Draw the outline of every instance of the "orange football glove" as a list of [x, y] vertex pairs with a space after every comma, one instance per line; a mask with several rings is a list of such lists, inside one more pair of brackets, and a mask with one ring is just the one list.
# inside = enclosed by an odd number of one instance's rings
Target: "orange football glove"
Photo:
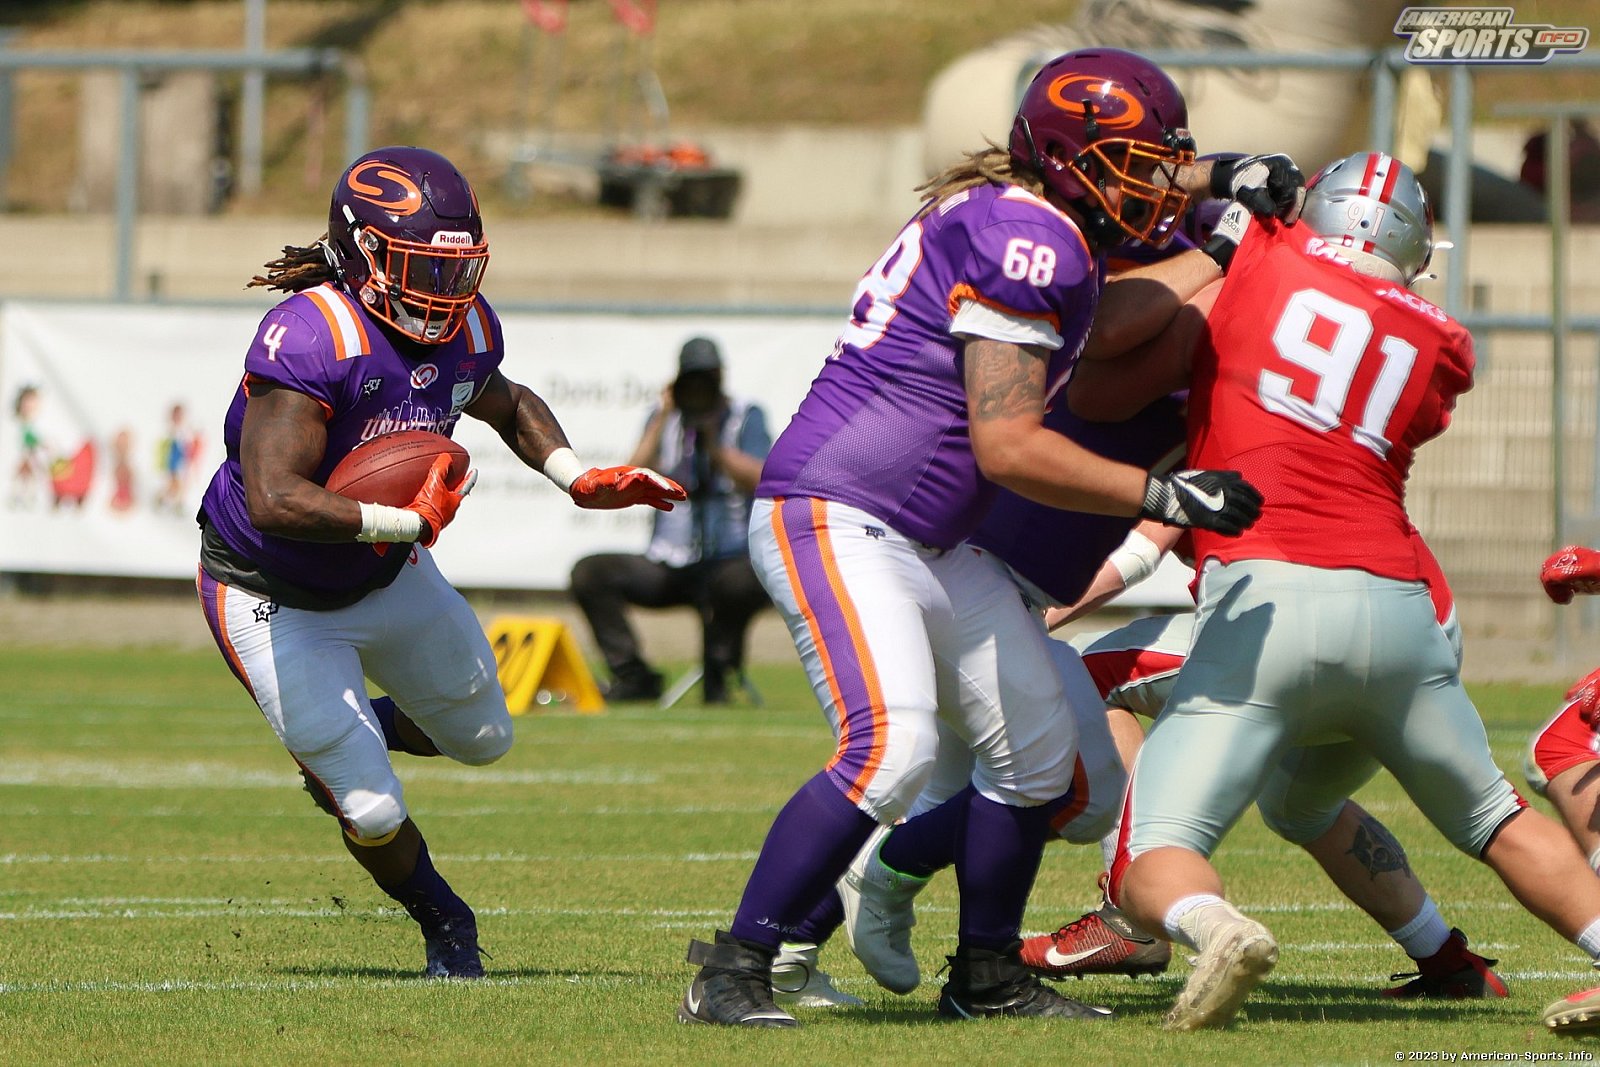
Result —
[[1569, 604], [1576, 593], [1591, 594], [1600, 593], [1600, 552], [1584, 547], [1575, 545], [1565, 547], [1548, 558], [1541, 567], [1540, 578], [1545, 591], [1551, 600], [1559, 604]]
[[441, 532], [454, 518], [462, 500], [470, 493], [478, 475], [476, 469], [469, 470], [455, 487], [447, 486], [445, 480], [452, 457], [440, 454], [435, 460], [424, 483], [414, 500], [404, 509], [417, 513], [425, 523], [424, 537], [418, 542], [425, 547], [432, 547]]
[[593, 468], [578, 477], [572, 484], [569, 491], [573, 500], [578, 506], [589, 509], [618, 509], [642, 503], [666, 512], [673, 509], [673, 502], [686, 500], [686, 491], [674, 481], [648, 468], [628, 466]]
[[1594, 727], [1596, 710], [1600, 703], [1600, 667], [1572, 685], [1564, 698], [1571, 704], [1576, 704], [1580, 719]]

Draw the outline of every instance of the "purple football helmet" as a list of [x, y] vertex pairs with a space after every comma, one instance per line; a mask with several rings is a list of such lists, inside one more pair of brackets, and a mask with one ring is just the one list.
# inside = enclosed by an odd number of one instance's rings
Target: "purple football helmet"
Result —
[[337, 181], [330, 206], [328, 247], [341, 283], [370, 313], [410, 338], [432, 344], [447, 342], [458, 332], [479, 290], [488, 257], [477, 200], [468, 182], [445, 157], [429, 150], [405, 145], [376, 149], [359, 157]]
[[1165, 244], [1181, 221], [1189, 197], [1176, 186], [1176, 169], [1194, 161], [1194, 142], [1187, 130], [1187, 106], [1175, 83], [1153, 63], [1137, 54], [1113, 48], [1089, 48], [1066, 53], [1046, 63], [1024, 92], [1013, 127], [1009, 148], [1013, 161], [1032, 167], [1042, 176], [1046, 187], [1082, 215], [1092, 237], [1107, 246], [1131, 238], [1158, 246]]

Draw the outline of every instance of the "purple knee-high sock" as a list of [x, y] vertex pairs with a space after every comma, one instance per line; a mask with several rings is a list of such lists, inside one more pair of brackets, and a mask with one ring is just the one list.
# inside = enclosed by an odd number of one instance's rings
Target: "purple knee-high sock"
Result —
[[775, 948], [784, 940], [797, 940], [800, 928], [811, 911], [840, 878], [877, 823], [843, 795], [829, 774], [821, 771], [799, 789], [775, 818], [744, 892], [730, 932], [737, 938]]
[[415, 755], [434, 755], [434, 753], [419, 752], [408, 746], [400, 736], [396, 722], [397, 706], [391, 698], [385, 696], [373, 698], [370, 703], [376, 720], [383, 734], [386, 746], [390, 750]]
[[880, 846], [878, 859], [892, 870], [917, 877], [927, 877], [956, 862], [956, 846], [961, 822], [976, 791], [969, 785], [944, 803], [897, 825]]
[[830, 889], [809, 915], [796, 930], [793, 936], [785, 939], [801, 943], [823, 945], [843, 923], [843, 904], [837, 889]]
[[427, 930], [444, 920], [459, 916], [472, 916], [472, 910], [452, 889], [435, 868], [425, 841], [420, 843], [416, 868], [410, 876], [401, 883], [390, 885], [378, 884], [380, 889], [403, 906], [408, 913]]
[[1021, 808], [997, 803], [974, 793], [967, 806], [957, 849], [956, 867], [960, 894], [959, 940], [961, 946], [999, 951], [1010, 945], [1018, 936], [1027, 900], [1041, 859], [1051, 812], [1048, 806]]

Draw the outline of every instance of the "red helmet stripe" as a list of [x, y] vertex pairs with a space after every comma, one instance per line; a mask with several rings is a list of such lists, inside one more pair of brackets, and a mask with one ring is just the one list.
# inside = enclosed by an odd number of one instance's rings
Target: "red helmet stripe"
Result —
[[1376, 198], [1382, 203], [1389, 203], [1394, 193], [1400, 172], [1400, 168], [1391, 157], [1385, 155], [1381, 157], [1384, 162], [1385, 172], [1385, 179], [1382, 189]]
[[1378, 163], [1381, 157], [1379, 153], [1368, 153], [1365, 170], [1359, 186], [1359, 193], [1364, 196], [1370, 196], [1372, 183], [1377, 171]]

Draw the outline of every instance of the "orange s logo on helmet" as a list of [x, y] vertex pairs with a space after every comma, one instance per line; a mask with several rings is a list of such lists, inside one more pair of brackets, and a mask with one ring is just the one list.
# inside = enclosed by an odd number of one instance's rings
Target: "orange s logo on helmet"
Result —
[[1083, 101], [1086, 97], [1094, 103], [1093, 117], [1100, 127], [1107, 130], [1126, 130], [1138, 126], [1145, 116], [1145, 109], [1142, 103], [1125, 89], [1103, 78], [1091, 75], [1067, 73], [1055, 78], [1047, 88], [1047, 98], [1062, 110], [1081, 116], [1084, 110]]
[[422, 196], [419, 188], [407, 173], [382, 160], [367, 160], [354, 167], [347, 178], [347, 184], [356, 197], [397, 216], [408, 216], [418, 211], [422, 205]]

